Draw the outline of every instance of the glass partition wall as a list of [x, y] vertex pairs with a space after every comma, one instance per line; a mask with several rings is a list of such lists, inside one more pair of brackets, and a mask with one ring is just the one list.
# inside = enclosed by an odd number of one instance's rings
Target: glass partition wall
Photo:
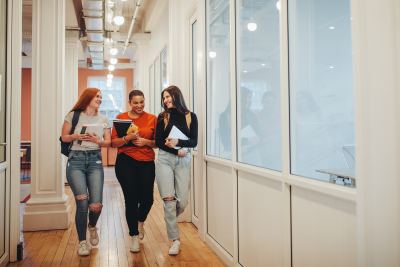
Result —
[[302, 176], [328, 181], [329, 175], [316, 171], [323, 169], [331, 169], [354, 168], [355, 164], [354, 133], [354, 102], [351, 33], [350, 0], [321, 0], [311, 2], [307, 0], [288, 0], [288, 7], [290, 104], [290, 137], [291, 173]]
[[206, 17], [207, 49], [206, 53], [207, 63], [207, 154], [228, 159], [232, 158], [231, 139], [231, 112], [230, 89], [230, 23], [230, 7], [229, 0], [207, 0], [206, 11]]
[[[288, 14], [288, 36], [281, 39], [280, 32], [280, 1], [236, 0], [235, 13], [235, 33], [230, 29], [230, 0], [206, 0], [206, 17], [207, 141], [207, 155], [228, 159], [232, 159], [232, 153], [237, 153], [238, 162], [278, 171], [282, 171], [283, 154], [290, 154], [290, 173], [301, 176], [329, 182], [330, 175], [325, 170], [355, 169], [353, 72], [352, 65], [350, 0], [323, 0], [319, 1], [299, 0], [287, 0]], [[232, 112], [231, 93], [231, 63], [236, 65], [236, 102]], [[231, 123], [233, 115], [237, 123], [237, 151], [232, 151], [231, 142], [232, 130]], [[281, 64], [287, 66], [289, 87], [281, 88]], [[281, 40], [288, 40], [289, 51], [284, 51], [289, 58], [289, 62], [281, 62]], [[231, 51], [230, 33], [235, 34], [236, 46], [234, 62]], [[289, 128], [281, 123], [286, 120], [280, 113], [289, 113]], [[289, 140], [288, 151], [282, 152], [282, 140]], [[283, 91], [285, 96], [283, 110], [281, 96]], [[288, 129], [283, 134], [282, 129]]]

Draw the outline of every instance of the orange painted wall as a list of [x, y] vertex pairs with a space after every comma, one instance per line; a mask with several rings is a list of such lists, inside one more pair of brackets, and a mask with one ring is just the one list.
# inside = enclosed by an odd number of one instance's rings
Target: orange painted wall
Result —
[[[93, 76], [107, 76], [108, 73], [109, 75], [109, 70], [96, 70], [79, 68], [78, 71], [78, 95], [80, 96], [83, 91], [83, 90], [87, 88], [87, 85], [88, 77]], [[116, 77], [125, 77], [126, 79], [126, 83], [127, 100], [128, 98], [129, 92], [130, 92], [134, 89], [133, 84], [133, 80], [134, 70], [132, 69], [117, 69], [112, 72], [115, 78]]]
[[21, 135], [21, 140], [24, 141], [30, 141], [31, 139], [31, 69], [29, 68], [22, 68], [21, 79]]

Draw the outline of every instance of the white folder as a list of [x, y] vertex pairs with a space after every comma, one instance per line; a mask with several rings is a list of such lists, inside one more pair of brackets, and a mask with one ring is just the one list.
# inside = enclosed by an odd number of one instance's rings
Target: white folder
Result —
[[[184, 140], [188, 140], [189, 138], [184, 134], [175, 126], [173, 126], [168, 137], [169, 138]], [[176, 146], [173, 148], [178, 149], [182, 148]]]

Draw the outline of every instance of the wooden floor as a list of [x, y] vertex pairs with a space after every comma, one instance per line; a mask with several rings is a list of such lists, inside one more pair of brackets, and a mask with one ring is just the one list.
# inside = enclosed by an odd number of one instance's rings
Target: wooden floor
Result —
[[[78, 238], [75, 226], [75, 216], [76, 206], [71, 190], [67, 185], [65, 191], [69, 197], [72, 210], [71, 223], [67, 230], [59, 230], [21, 233], [21, 238], [24, 243], [23, 261], [8, 264], [7, 266], [158, 266], [194, 266], [226, 266], [208, 246], [199, 239], [196, 227], [190, 223], [179, 223], [182, 250], [178, 256], [169, 256], [168, 251], [171, 243], [168, 239], [163, 214], [163, 207], [159, 194], [155, 189], [154, 196], [155, 202], [145, 223], [145, 237], [140, 244], [141, 252], [132, 254], [129, 250], [131, 241], [128, 233], [128, 229], [125, 218], [123, 196], [119, 183], [115, 180], [113, 168], [105, 168], [106, 173], [103, 200], [103, 209], [97, 225], [99, 229], [100, 241], [98, 246], [92, 248], [88, 241], [91, 254], [83, 258], [77, 255]], [[21, 216], [23, 213], [25, 203], [21, 204]]]

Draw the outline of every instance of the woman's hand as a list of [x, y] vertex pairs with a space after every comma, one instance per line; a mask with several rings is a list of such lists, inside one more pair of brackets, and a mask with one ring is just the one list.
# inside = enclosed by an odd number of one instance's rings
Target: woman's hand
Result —
[[188, 149], [184, 148], [182, 148], [178, 150], [178, 156], [182, 157], [186, 157], [187, 156], [189, 152], [188, 153]]
[[166, 138], [167, 143], [166, 141], [165, 145], [171, 148], [174, 148], [176, 145], [177, 147], [177, 145], [179, 141], [178, 139], [170, 138]]
[[126, 141], [135, 140], [139, 138], [139, 131], [135, 131], [137, 132], [132, 132], [126, 135], [125, 138]]
[[72, 136], [75, 140], [88, 141], [90, 138], [87, 133], [83, 134], [81, 134], [78, 132], [73, 134], [72, 135]]
[[96, 144], [100, 144], [102, 141], [99, 136], [95, 133], [94, 132], [92, 136], [90, 133], [87, 133], [88, 136], [88, 140], [85, 141], [91, 142]]
[[145, 146], [146, 144], [147, 139], [141, 138], [139, 136], [139, 138], [132, 141], [133, 144], [139, 147]]

